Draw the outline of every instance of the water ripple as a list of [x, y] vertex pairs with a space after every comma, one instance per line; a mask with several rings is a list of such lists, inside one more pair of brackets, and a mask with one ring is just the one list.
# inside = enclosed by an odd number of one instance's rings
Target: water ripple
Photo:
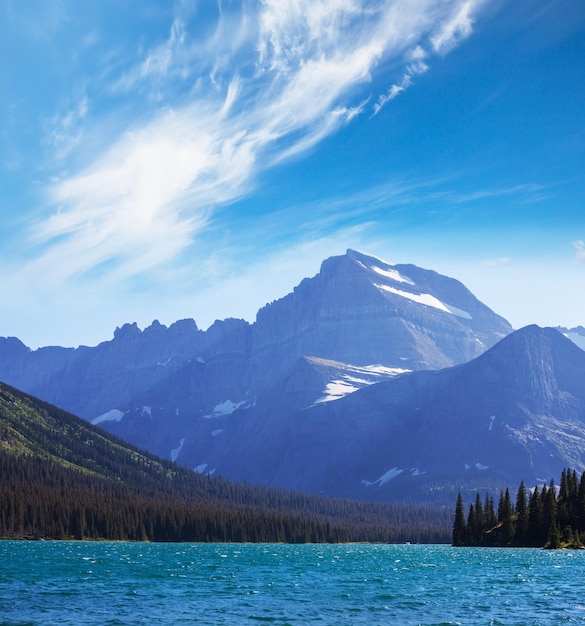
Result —
[[370, 626], [396, 624], [405, 626], [508, 625], [546, 626], [585, 623], [582, 583], [585, 578], [585, 552], [548, 552], [540, 550], [456, 549], [447, 546], [327, 545], [155, 544], [0, 541], [0, 625], [21, 626], [32, 624], [94, 625], [193, 624], [204, 626], [230, 626], [265, 623], [281, 626], [330, 625]]

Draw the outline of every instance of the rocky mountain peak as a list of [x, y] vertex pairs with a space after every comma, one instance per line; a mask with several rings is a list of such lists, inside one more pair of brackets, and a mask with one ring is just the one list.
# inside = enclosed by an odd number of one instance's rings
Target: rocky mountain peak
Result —
[[114, 340], [118, 340], [120, 341], [138, 337], [142, 332], [138, 327], [137, 322], [127, 323], [121, 327], [117, 327], [114, 332]]
[[[508, 323], [475, 298], [459, 281], [413, 265], [394, 264], [350, 248], [345, 254], [324, 260], [318, 275], [303, 280], [288, 295], [260, 309], [253, 325], [241, 319], [224, 319], [201, 331], [193, 320], [181, 320], [167, 327], [156, 320], [142, 331], [134, 322], [117, 329], [112, 340], [78, 350], [48, 347], [30, 351], [16, 339], [0, 341], [0, 379], [88, 419], [136, 445], [200, 471], [217, 472], [233, 478], [296, 487], [318, 488], [317, 475], [330, 473], [327, 466], [338, 445], [347, 452], [346, 467], [362, 454], [357, 448], [356, 431], [375, 439], [374, 405], [383, 404], [384, 381], [397, 380], [391, 399], [409, 398], [411, 384], [416, 386], [413, 403], [421, 407], [419, 388], [423, 387], [424, 370], [437, 370], [471, 361], [513, 331]], [[477, 381], [492, 381], [486, 396], [491, 398], [523, 372], [498, 375], [496, 361], [507, 360], [504, 354], [472, 379], [458, 379], [441, 390], [433, 388], [428, 414], [433, 415], [439, 396], [447, 401], [459, 394], [460, 389], [477, 388]], [[305, 482], [297, 484], [287, 468], [286, 449], [290, 438], [306, 431], [312, 442], [324, 442], [315, 468], [309, 450], [299, 451], [298, 468], [306, 467]], [[361, 479], [375, 482], [375, 474], [386, 475], [386, 450], [376, 454], [381, 464], [360, 468], [355, 489], [361, 494]], [[355, 396], [357, 408], [340, 421], [336, 412]], [[317, 432], [312, 431], [331, 410], [333, 418]], [[552, 403], [557, 396], [553, 382], [546, 389]], [[375, 399], [363, 410], [359, 397]], [[384, 407], [378, 418], [383, 425], [389, 410]], [[282, 462], [280, 479], [271, 472]], [[491, 411], [486, 419], [504, 412], [498, 408]], [[316, 415], [316, 422], [305, 422], [305, 417]], [[409, 372], [420, 375], [408, 382]], [[434, 371], [432, 380], [443, 379]], [[508, 350], [521, 350], [510, 343]]]

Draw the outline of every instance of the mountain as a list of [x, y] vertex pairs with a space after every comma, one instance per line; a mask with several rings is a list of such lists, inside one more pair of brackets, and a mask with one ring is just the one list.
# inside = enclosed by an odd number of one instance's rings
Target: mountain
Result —
[[254, 354], [256, 358], [267, 352], [276, 354], [286, 365], [304, 354], [359, 365], [379, 363], [387, 366], [414, 370], [433, 369], [467, 361], [485, 350], [511, 331], [509, 324], [480, 302], [458, 281], [412, 265], [392, 265], [373, 257], [349, 249], [345, 255], [328, 259], [323, 263], [319, 275], [302, 281], [292, 293], [260, 310], [254, 328]]
[[156, 322], [142, 332], [132, 323], [116, 330], [113, 340], [94, 347], [65, 348], [47, 347], [32, 352], [16, 338], [0, 339], [0, 378], [77, 414], [137, 446], [203, 474], [220, 475], [234, 480], [338, 496], [378, 500], [452, 501], [455, 489], [500, 488], [524, 479], [527, 484], [556, 477], [565, 466], [583, 470], [585, 353], [555, 329], [526, 328], [514, 333], [507, 322], [483, 305], [460, 282], [411, 265], [394, 265], [349, 249], [345, 255], [325, 260], [318, 275], [302, 281], [290, 294], [262, 308], [253, 324], [234, 319], [218, 321], [204, 332], [190, 319], [166, 327]]
[[158, 541], [377, 541], [447, 541], [451, 520], [447, 510], [329, 500], [322, 498], [230, 483], [220, 478], [205, 477], [140, 450], [66, 412], [0, 383], [0, 538], [12, 537], [151, 540]]
[[582, 349], [585, 350], [585, 328], [582, 326], [578, 326], [570, 329], [565, 327], [557, 327], [557, 330], [565, 336], [572, 341]]
[[235, 422], [253, 431], [259, 421], [270, 423], [274, 413], [288, 414], [325, 398], [332, 399], [405, 371], [445, 367], [470, 360], [512, 331], [508, 323], [481, 303], [458, 281], [412, 265], [394, 265], [349, 249], [345, 255], [325, 260], [317, 276], [304, 280], [287, 296], [261, 308], [253, 325], [234, 318], [216, 322], [203, 332], [193, 320], [183, 320], [166, 327], [156, 321], [142, 332], [134, 323], [117, 328], [113, 340], [88, 348], [45, 347], [32, 351], [16, 338], [0, 338], [0, 379], [95, 423], [139, 446], [193, 468], [205, 467], [214, 451], [229, 447], [224, 440]]
[[555, 330], [530, 326], [511, 334], [481, 356], [465, 364], [443, 370], [410, 372], [357, 391], [341, 399], [312, 405], [287, 416], [283, 421], [276, 411], [266, 423], [257, 423], [253, 438], [248, 438], [240, 422], [228, 448], [208, 459], [209, 467], [219, 466], [219, 471], [231, 476], [237, 465], [247, 469], [247, 479], [259, 481], [262, 476], [269, 476], [267, 483], [330, 494], [385, 500], [415, 497], [430, 500], [455, 497], [458, 490], [496, 489], [525, 480], [527, 486], [549, 481], [567, 467], [585, 470], [585, 353]]

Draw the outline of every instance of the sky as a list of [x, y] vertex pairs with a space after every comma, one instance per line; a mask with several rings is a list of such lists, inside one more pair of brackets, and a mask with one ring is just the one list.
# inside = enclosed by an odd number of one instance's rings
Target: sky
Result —
[[216, 0], [0, 0], [0, 336], [18, 336], [28, 347], [93, 345], [112, 338], [115, 328], [134, 321], [143, 329], [156, 319], [165, 325], [190, 317], [204, 330], [216, 320], [239, 316], [253, 323], [258, 308], [289, 293], [303, 278], [317, 274], [322, 260], [354, 248], [396, 263], [412, 263], [459, 279], [483, 302], [518, 328], [530, 324], [572, 327], [585, 324], [585, 3], [581, 0]]

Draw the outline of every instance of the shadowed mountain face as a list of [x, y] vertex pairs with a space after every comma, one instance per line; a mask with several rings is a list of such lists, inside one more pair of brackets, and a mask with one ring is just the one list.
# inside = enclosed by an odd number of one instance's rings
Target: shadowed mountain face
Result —
[[76, 539], [140, 541], [331, 542], [348, 541], [437, 543], [450, 541], [452, 523], [450, 508], [421, 507], [336, 500], [229, 482], [219, 477], [209, 478], [140, 450], [83, 420], [0, 382], [0, 538]]
[[[233, 319], [216, 322], [204, 332], [191, 320], [180, 321], [167, 328], [156, 322], [142, 332], [131, 323], [117, 329], [113, 340], [96, 346], [71, 349], [50, 346], [32, 352], [17, 339], [0, 339], [0, 379], [77, 414], [154, 453], [202, 471], [214, 471], [239, 479], [314, 489], [326, 488], [296, 473], [297, 478], [282, 475], [282, 449], [278, 437], [289, 439], [303, 426], [302, 414], [326, 415], [345, 396], [365, 393], [362, 389], [408, 371], [434, 370], [464, 363], [484, 352], [512, 331], [508, 323], [480, 302], [459, 281], [410, 265], [394, 265], [349, 249], [345, 255], [325, 260], [317, 276], [303, 281], [289, 295], [262, 308], [253, 324]], [[337, 425], [330, 434], [331, 443], [343, 436]], [[352, 436], [343, 446], [353, 451], [358, 440]], [[321, 475], [328, 464], [324, 458], [318, 471]], [[255, 459], [245, 452], [256, 449]], [[338, 480], [335, 472], [328, 485]], [[330, 456], [339, 454], [332, 447]]]
[[[248, 442], [247, 455], [262, 459], [263, 441], [272, 440], [270, 471], [272, 483], [302, 489], [377, 499], [414, 498], [438, 499], [455, 494], [458, 489], [499, 488], [524, 480], [529, 485], [556, 478], [565, 466], [585, 470], [585, 353], [555, 330], [532, 326], [513, 333], [483, 355], [464, 365], [437, 371], [422, 371], [405, 374], [358, 391], [340, 400], [318, 404], [291, 414], [277, 436], [259, 431], [254, 442]], [[256, 480], [268, 471], [268, 467], [256, 462]], [[273, 428], [278, 421], [275, 414], [273, 422], [264, 428]], [[236, 455], [233, 451], [226, 451], [225, 456], [230, 459]]]

